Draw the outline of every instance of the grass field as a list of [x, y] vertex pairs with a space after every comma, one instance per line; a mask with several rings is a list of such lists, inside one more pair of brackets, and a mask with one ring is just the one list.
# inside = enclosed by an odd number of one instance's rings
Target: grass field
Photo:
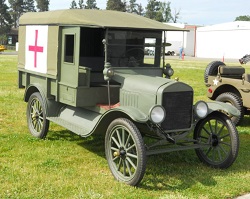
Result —
[[[193, 150], [180, 152], [175, 152], [148, 157], [146, 173], [138, 188], [132, 187], [118, 182], [113, 179], [105, 158], [103, 137], [92, 136], [87, 138], [82, 138], [52, 123], [47, 138], [43, 140], [33, 138], [29, 133], [26, 122], [26, 105], [23, 101], [24, 90], [17, 88], [17, 55], [0, 55], [0, 199], [11, 198], [15, 199], [52, 198], [69, 198], [76, 199], [84, 198], [88, 199], [125, 198], [129, 199], [134, 198], [148, 199], [157, 198], [161, 199], [174, 198], [182, 199], [187, 198], [232, 198], [250, 192], [250, 120], [247, 115], [244, 119], [244, 123], [238, 129], [240, 136], [240, 146], [239, 155], [235, 163], [228, 170], [219, 170], [205, 167], [198, 159]], [[208, 61], [178, 60], [169, 60], [175, 71], [174, 78], [178, 76], [180, 80], [189, 84], [195, 89], [195, 100], [206, 100], [206, 88], [203, 82], [203, 74]]]

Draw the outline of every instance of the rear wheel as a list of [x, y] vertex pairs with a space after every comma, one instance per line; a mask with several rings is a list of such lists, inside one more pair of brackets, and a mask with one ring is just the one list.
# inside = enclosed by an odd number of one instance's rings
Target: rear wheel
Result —
[[234, 125], [230, 119], [226, 115], [222, 113], [216, 112], [208, 116], [204, 119], [198, 122], [195, 128], [194, 139], [197, 140], [199, 144], [204, 145], [200, 148], [196, 149], [196, 153], [199, 159], [205, 164], [215, 168], [227, 168], [232, 165], [236, 158], [238, 154], [239, 144], [239, 140], [238, 133]]
[[139, 131], [135, 125], [129, 120], [124, 118], [118, 118], [111, 123], [108, 128], [106, 133], [105, 140], [105, 152], [109, 167], [114, 177], [118, 180], [133, 186], [137, 185], [140, 182], [144, 175], [146, 167], [146, 154], [143, 140], [141, 135]]
[[45, 104], [39, 92], [34, 92], [30, 97], [28, 101], [26, 116], [27, 114], [27, 121], [30, 132], [34, 137], [41, 138], [45, 138], [47, 134], [49, 127], [49, 120], [46, 119], [46, 113]]
[[232, 105], [237, 108], [240, 112], [240, 116], [239, 117], [235, 117], [235, 116], [231, 118], [231, 119], [235, 125], [238, 125], [242, 120], [244, 116], [244, 109], [243, 104], [241, 98], [237, 95], [233, 93], [229, 92], [225, 93], [223, 93], [219, 95], [216, 99], [216, 101], [218, 101], [228, 103]]
[[211, 76], [216, 76], [218, 73], [218, 67], [221, 65], [225, 65], [223, 62], [219, 61], [214, 61], [210, 63], [209, 63], [206, 68], [204, 74], [204, 82], [207, 83], [208, 83], [208, 76], [213, 75]]

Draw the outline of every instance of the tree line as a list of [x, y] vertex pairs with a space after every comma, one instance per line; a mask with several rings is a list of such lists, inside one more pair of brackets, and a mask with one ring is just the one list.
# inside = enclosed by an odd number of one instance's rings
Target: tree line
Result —
[[[0, 44], [1, 44], [5, 43], [7, 39], [7, 35], [6, 34], [10, 32], [11, 28], [18, 28], [19, 24], [19, 19], [22, 14], [28, 12], [34, 12], [39, 11], [37, 12], [48, 11], [49, 9], [49, 0], [8, 0], [8, 5], [6, 1], [7, 0], [0, 0]], [[36, 2], [36, 7], [35, 5]]]
[[[140, 15], [162, 22], [169, 22], [171, 21], [175, 22], [179, 19], [180, 11], [176, 11], [172, 14], [170, 4], [170, 2], [163, 2], [156, 0], [148, 0], [148, 5], [144, 8], [141, 3], [137, 3], [137, 0], [108, 0], [106, 4], [106, 10], [113, 10], [125, 12], [134, 13]], [[5, 0], [0, 0], [0, 37], [6, 36], [6, 35], [10, 30], [12, 28], [18, 28], [19, 24], [19, 19], [22, 14], [28, 12], [39, 12], [48, 11], [49, 9], [50, 0], [8, 0], [8, 2]], [[72, 0], [69, 4], [69, 9], [99, 9], [97, 5], [96, 0]]]
[[[113, 10], [132, 13], [144, 16], [148, 18], [156, 20], [162, 22], [168, 22], [172, 21], [172, 22], [176, 23], [180, 16], [180, 10], [175, 10], [172, 14], [170, 4], [171, 6], [171, 2], [167, 1], [169, 2], [164, 1], [164, 2], [156, 0], [148, 0], [148, 5], [144, 8], [141, 3], [137, 3], [137, 0], [108, 0], [106, 6], [106, 10]], [[86, 3], [84, 3], [84, 0], [72, 0], [71, 4], [70, 5], [70, 9], [99, 9], [96, 4], [96, 0], [86, 0]]]
[[[107, 0], [106, 6], [106, 10], [114, 10], [123, 12], [127, 12], [137, 14], [161, 22], [171, 22], [176, 23], [180, 18], [180, 9], [178, 10], [174, 9], [173, 11], [171, 8], [171, 3], [169, 0], [168, 2], [160, 0], [148, 0], [146, 7], [143, 7], [142, 4], [137, 2], [137, 0]], [[28, 12], [39, 12], [48, 11], [49, 9], [50, 0], [8, 0], [8, 4], [5, 0], [0, 0], [0, 44], [3, 43], [3, 40], [7, 40], [6, 34], [13, 28], [18, 28], [19, 24], [19, 19], [22, 14]], [[100, 9], [97, 5], [96, 0], [69, 0], [69, 9]], [[235, 21], [250, 21], [250, 15], [236, 17]]]

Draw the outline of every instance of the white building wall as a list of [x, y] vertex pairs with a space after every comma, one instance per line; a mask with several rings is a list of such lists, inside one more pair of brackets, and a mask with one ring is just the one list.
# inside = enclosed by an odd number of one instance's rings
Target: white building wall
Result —
[[238, 59], [245, 55], [250, 53], [250, 22], [245, 22], [237, 21], [235, 22], [215, 25], [211, 26], [203, 27], [197, 29], [197, 33], [196, 42], [197, 42], [196, 49], [196, 56], [206, 58], [234, 58]]
[[165, 49], [166, 53], [168, 51], [173, 51], [178, 54], [181, 47], [183, 46], [185, 49], [185, 42], [182, 41], [185, 41], [186, 36], [184, 32], [172, 31], [166, 31], [166, 42], [171, 44], [171, 46], [167, 46]]
[[185, 34], [187, 34], [187, 37], [185, 41], [186, 41], [186, 46], [184, 50], [185, 51], [185, 55], [191, 56], [195, 56], [195, 31], [197, 31], [193, 29], [189, 29], [191, 30]]
[[[174, 51], [177, 53], [179, 53], [180, 46], [181, 47], [185, 48], [184, 49], [185, 54], [190, 56], [194, 56], [195, 50], [195, 31], [192, 29], [189, 30], [191, 31], [167, 31], [165, 32], [166, 36], [166, 40], [167, 42], [172, 44], [172, 46], [166, 47], [166, 51]], [[184, 24], [170, 23], [166, 23], [169, 25], [181, 28], [185, 28], [187, 26]]]

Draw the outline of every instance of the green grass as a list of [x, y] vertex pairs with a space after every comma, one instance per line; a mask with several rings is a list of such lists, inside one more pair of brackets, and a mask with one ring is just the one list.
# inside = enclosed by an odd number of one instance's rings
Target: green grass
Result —
[[[146, 199], [157, 198], [161, 199], [170, 198], [232, 198], [250, 192], [250, 160], [249, 156], [250, 136], [250, 118], [246, 116], [243, 124], [238, 129], [240, 136], [240, 146], [239, 155], [235, 163], [228, 170], [218, 170], [207, 167], [200, 163], [193, 150], [152, 156], [148, 157], [146, 173], [139, 186], [135, 188], [115, 181], [112, 176], [105, 159], [103, 137], [93, 136], [86, 138], [82, 138], [52, 123], [47, 138], [43, 140], [33, 138], [29, 133], [26, 122], [26, 105], [23, 101], [24, 89], [17, 89], [17, 56], [9, 55], [0, 55], [0, 198], [26, 198], [73, 198], [99, 199], [106, 198], [141, 198]], [[179, 77], [180, 81], [190, 84], [195, 89], [195, 101], [206, 100], [206, 88], [203, 82], [203, 74], [207, 61], [169, 60], [175, 71], [174, 78]]]

